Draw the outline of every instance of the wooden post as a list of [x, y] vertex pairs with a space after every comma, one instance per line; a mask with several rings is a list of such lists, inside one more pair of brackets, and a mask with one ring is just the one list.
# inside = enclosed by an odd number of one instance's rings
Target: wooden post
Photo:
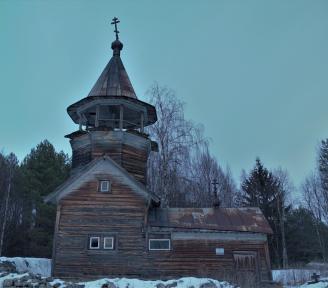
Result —
[[123, 128], [123, 115], [124, 117], [123, 111], [124, 113], [123, 109], [123, 105], [120, 105], [120, 117], [119, 128], [122, 132]]
[[58, 235], [59, 231], [59, 227], [61, 214], [61, 204], [58, 204], [57, 207], [56, 217], [55, 226], [54, 237], [52, 251], [51, 271], [51, 275], [54, 276], [54, 269], [56, 262], [57, 240]]
[[96, 107], [96, 112], [95, 123], [95, 127], [99, 127], [99, 116], [100, 108], [98, 104]]
[[141, 120], [140, 124], [141, 122], [140, 131], [142, 133], [144, 133], [144, 114], [142, 111], [141, 115], [141, 119], [140, 122]]
[[79, 130], [82, 131], [82, 118], [80, 114], [79, 117]]

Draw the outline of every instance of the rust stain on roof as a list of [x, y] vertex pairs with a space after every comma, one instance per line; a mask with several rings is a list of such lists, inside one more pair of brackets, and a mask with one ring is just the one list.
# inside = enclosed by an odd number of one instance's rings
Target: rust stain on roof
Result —
[[150, 212], [149, 221], [149, 225], [156, 227], [180, 228], [191, 229], [204, 229], [222, 231], [239, 231], [272, 234], [272, 230], [259, 208], [155, 208]]

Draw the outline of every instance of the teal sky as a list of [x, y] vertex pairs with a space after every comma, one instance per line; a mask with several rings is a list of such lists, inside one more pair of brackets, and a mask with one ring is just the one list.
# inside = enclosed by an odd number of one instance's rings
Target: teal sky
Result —
[[186, 116], [195, 122], [204, 124], [206, 136], [211, 137], [211, 150], [223, 166], [229, 164], [238, 182], [242, 168], [248, 171], [254, 164], [257, 155], [270, 168], [285, 167], [297, 187], [315, 165], [316, 149], [320, 140], [328, 137], [328, 1], [311, 0], [253, 1], [238, 0], [186, 1], [28, 1], [0, 0], [0, 74], [1, 124], [0, 149], [7, 153], [13, 150], [21, 160], [37, 143], [46, 138], [52, 142], [56, 147], [70, 153], [69, 141], [63, 137], [77, 128], [66, 114], [66, 107], [87, 95], [111, 56], [110, 44], [114, 38], [110, 21], [116, 15], [121, 21], [119, 27], [121, 39], [124, 44], [122, 59], [139, 98], [146, 101], [145, 92], [154, 81], [172, 88], [186, 104]]

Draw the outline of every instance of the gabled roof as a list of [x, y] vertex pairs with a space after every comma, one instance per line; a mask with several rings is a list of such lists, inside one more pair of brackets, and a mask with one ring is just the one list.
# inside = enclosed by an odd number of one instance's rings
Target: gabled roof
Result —
[[256, 207], [257, 208], [155, 208], [151, 210], [149, 217], [149, 224], [153, 227], [177, 228], [192, 229], [201, 229], [221, 231], [257, 232], [256, 233], [272, 234], [272, 230], [260, 209]]
[[44, 200], [45, 202], [58, 203], [58, 201], [78, 188], [85, 183], [94, 179], [95, 177], [94, 175], [98, 173], [107, 173], [115, 177], [119, 177], [125, 179], [125, 184], [129, 186], [134, 191], [141, 196], [147, 201], [153, 200], [155, 203], [159, 203], [159, 198], [155, 195], [148, 192], [145, 186], [140, 183], [123, 168], [114, 161], [108, 156], [104, 156], [95, 159], [78, 171], [73, 174], [61, 185], [52, 193], [45, 197]]

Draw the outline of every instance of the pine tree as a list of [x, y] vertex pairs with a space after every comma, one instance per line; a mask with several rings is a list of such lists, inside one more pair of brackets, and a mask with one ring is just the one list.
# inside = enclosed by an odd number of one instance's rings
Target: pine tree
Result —
[[248, 176], [244, 179], [242, 183], [241, 188], [243, 192], [243, 202], [244, 206], [255, 207], [259, 207], [270, 223], [273, 219], [272, 215], [276, 209], [276, 202], [277, 196], [279, 189], [279, 182], [269, 170], [264, 167], [259, 158], [257, 158], [255, 166]]
[[51, 257], [52, 242], [55, 219], [55, 209], [54, 205], [45, 204], [43, 201], [44, 196], [54, 191], [56, 187], [60, 185], [68, 177], [70, 170], [70, 159], [65, 153], [61, 152], [57, 153], [52, 144], [46, 140], [42, 142], [25, 157], [21, 166], [23, 176], [25, 205], [23, 215], [23, 221], [25, 241], [25, 255], [31, 255], [41, 257]]
[[248, 207], [259, 207], [269, 223], [274, 233], [269, 239], [270, 255], [274, 264], [280, 266], [282, 260], [281, 229], [279, 215], [279, 211], [285, 208], [281, 200], [280, 193], [280, 188], [281, 188], [279, 180], [274, 174], [264, 167], [259, 158], [257, 158], [255, 166], [248, 175], [244, 176], [241, 186], [242, 194], [242, 205]]

